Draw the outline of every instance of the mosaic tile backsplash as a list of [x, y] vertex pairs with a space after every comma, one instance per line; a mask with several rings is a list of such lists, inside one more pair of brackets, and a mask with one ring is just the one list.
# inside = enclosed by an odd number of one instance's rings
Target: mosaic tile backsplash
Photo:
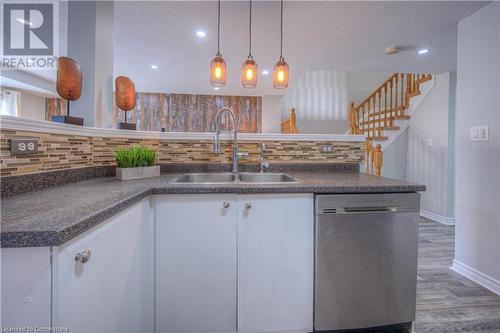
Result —
[[[147, 146], [157, 151], [157, 162], [161, 164], [178, 163], [232, 163], [232, 150], [231, 141], [222, 141], [223, 154], [214, 155], [211, 140], [172, 140], [77, 136], [1, 129], [0, 157], [0, 176], [19, 175], [94, 166], [100, 166], [115, 165], [113, 153], [116, 148], [139, 144]], [[272, 163], [361, 163], [364, 158], [364, 142], [358, 142], [284, 141], [266, 141], [265, 157]], [[17, 156], [11, 156], [10, 149], [10, 140], [14, 137], [39, 137], [38, 153], [33, 155]], [[248, 158], [239, 160], [243, 164], [257, 164], [259, 160], [260, 142], [239, 141], [239, 152], [249, 152]], [[332, 144], [335, 152], [329, 153], [319, 153], [319, 147], [325, 144]]]

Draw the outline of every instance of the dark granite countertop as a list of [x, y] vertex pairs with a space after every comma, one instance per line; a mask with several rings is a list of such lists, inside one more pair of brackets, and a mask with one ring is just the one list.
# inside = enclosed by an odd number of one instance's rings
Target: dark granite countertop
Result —
[[289, 173], [300, 180], [300, 183], [286, 184], [250, 184], [246, 183], [201, 185], [197, 184], [173, 184], [169, 182], [179, 174], [162, 174], [160, 178], [126, 181], [120, 181], [110, 177], [92, 179], [39, 191], [17, 195], [3, 199], [1, 203], [1, 247], [27, 247], [58, 246], [102, 222], [124, 209], [152, 194], [246, 193], [377, 193], [425, 191], [425, 186], [361, 173]]

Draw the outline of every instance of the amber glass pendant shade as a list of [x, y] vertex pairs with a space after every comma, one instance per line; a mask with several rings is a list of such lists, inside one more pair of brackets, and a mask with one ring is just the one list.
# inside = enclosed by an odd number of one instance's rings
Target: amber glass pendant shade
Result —
[[276, 89], [285, 89], [288, 87], [289, 75], [289, 66], [283, 57], [280, 57], [279, 61], [275, 64], [273, 71], [273, 87]]
[[215, 58], [211, 61], [210, 66], [210, 82], [212, 86], [217, 87], [221, 87], [225, 86], [227, 74], [226, 63], [220, 54], [217, 54]]
[[222, 57], [220, 51], [220, 28], [221, 6], [221, 2], [222, 1], [218, 0], [217, 9], [217, 52], [215, 57], [210, 63], [210, 84], [214, 87], [222, 87], [226, 85], [227, 73], [227, 68], [226, 63]]
[[243, 63], [242, 68], [242, 78], [241, 82], [243, 87], [246, 88], [255, 88], [257, 85], [258, 68], [258, 64], [251, 58], [249, 58]]

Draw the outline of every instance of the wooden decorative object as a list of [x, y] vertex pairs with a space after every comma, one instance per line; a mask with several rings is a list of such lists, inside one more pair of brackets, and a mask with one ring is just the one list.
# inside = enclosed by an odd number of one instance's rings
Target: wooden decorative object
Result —
[[349, 132], [353, 135], [357, 135], [361, 134], [361, 132], [359, 128], [359, 123], [358, 112], [353, 101], [350, 103], [349, 112], [349, 124], [350, 128]]
[[375, 167], [375, 172], [377, 176], [381, 176], [381, 171], [383, 164], [383, 159], [382, 146], [379, 144], [377, 144], [373, 156], [373, 163]]
[[282, 133], [289, 134], [297, 134], [298, 132], [296, 117], [295, 109], [291, 107], [290, 113], [290, 117], [282, 122], [281, 125]]
[[121, 129], [136, 130], [136, 124], [127, 123], [127, 112], [135, 108], [136, 104], [136, 95], [135, 86], [133, 82], [130, 78], [124, 76], [120, 76], [115, 79], [115, 103], [117, 107], [125, 112], [125, 122], [121, 122], [119, 125]]
[[53, 116], [52, 121], [76, 125], [83, 126], [83, 118], [70, 116], [70, 101], [74, 101], [79, 99], [81, 95], [82, 85], [82, 75], [80, 66], [74, 59], [67, 57], [59, 57], [57, 63], [57, 76], [56, 89], [58, 93], [62, 98], [67, 100], [67, 115]]

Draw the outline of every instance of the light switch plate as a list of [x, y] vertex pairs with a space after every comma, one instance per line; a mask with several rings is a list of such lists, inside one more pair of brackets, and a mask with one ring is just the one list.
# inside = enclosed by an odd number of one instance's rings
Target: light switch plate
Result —
[[11, 155], [14, 156], [21, 155], [34, 154], [38, 152], [38, 139], [36, 138], [12, 138], [11, 141]]
[[489, 126], [474, 126], [470, 128], [470, 141], [473, 142], [484, 142], [489, 141]]

